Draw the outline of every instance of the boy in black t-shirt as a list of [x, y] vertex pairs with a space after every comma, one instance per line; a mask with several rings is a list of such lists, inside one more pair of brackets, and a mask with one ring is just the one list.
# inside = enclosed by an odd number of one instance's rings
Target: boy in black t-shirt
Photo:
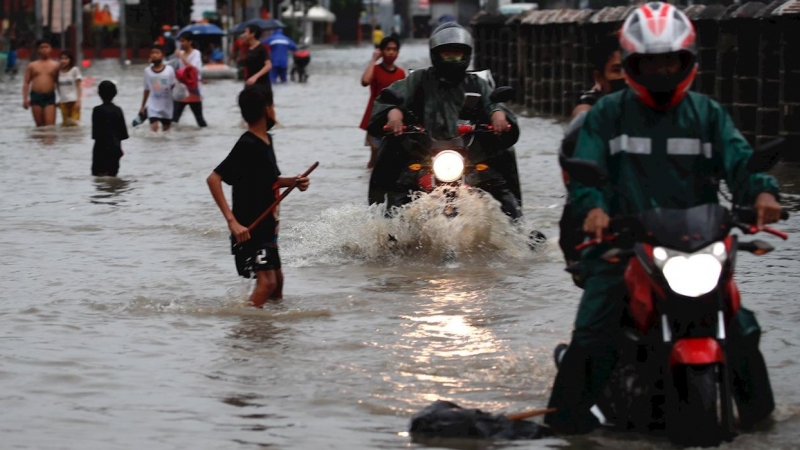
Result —
[[[280, 187], [290, 187], [296, 182], [301, 192], [308, 189], [310, 180], [306, 177], [280, 177], [270, 135], [266, 132], [274, 123], [274, 116], [272, 92], [268, 85], [253, 85], [245, 88], [239, 95], [239, 104], [243, 118], [248, 124], [248, 131], [244, 133], [226, 158], [207, 178], [211, 194], [228, 223], [238, 272], [246, 278], [256, 277], [256, 285], [249, 302], [254, 306], [262, 307], [268, 299], [282, 299], [283, 278], [278, 250], [278, 209], [249, 233], [247, 228], [278, 198]], [[232, 186], [233, 211], [229, 206], [222, 190], [222, 181]]]
[[93, 109], [92, 120], [92, 137], [95, 141], [93, 152], [92, 175], [97, 176], [116, 176], [119, 169], [119, 161], [123, 154], [120, 142], [129, 138], [123, 112], [119, 107], [111, 102], [117, 94], [116, 86], [113, 82], [106, 80], [100, 83], [98, 91], [103, 103]]
[[243, 61], [245, 69], [246, 85], [260, 84], [271, 85], [269, 75], [269, 73], [272, 68], [272, 64], [268, 50], [259, 40], [262, 31], [256, 24], [249, 24], [242, 35], [243, 43], [246, 52]]

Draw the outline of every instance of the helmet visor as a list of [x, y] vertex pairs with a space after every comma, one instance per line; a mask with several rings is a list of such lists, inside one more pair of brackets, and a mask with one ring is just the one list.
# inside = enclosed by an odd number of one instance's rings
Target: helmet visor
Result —
[[665, 93], [673, 91], [693, 68], [695, 61], [694, 55], [687, 51], [682, 51], [658, 54], [632, 54], [626, 60], [625, 69], [629, 76], [653, 93]]

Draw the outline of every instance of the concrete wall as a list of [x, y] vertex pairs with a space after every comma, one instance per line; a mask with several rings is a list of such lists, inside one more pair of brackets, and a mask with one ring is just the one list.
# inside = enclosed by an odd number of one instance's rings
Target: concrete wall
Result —
[[[711, 96], [727, 108], [743, 135], [755, 146], [778, 136], [786, 138], [791, 148], [800, 147], [800, 0], [779, 0], [769, 4], [757, 2], [729, 6], [715, 5], [695, 5], [684, 9], [697, 28], [700, 70], [693, 86], [694, 90]], [[602, 37], [618, 29], [634, 7], [624, 6], [590, 10], [575, 10], [565, 9], [533, 11], [513, 17], [478, 14], [471, 22], [476, 43], [474, 65], [476, 69], [491, 69], [498, 85], [510, 85], [516, 89], [516, 103], [529, 114], [567, 117], [577, 102], [580, 92], [592, 88], [592, 69], [588, 58], [591, 47]]]

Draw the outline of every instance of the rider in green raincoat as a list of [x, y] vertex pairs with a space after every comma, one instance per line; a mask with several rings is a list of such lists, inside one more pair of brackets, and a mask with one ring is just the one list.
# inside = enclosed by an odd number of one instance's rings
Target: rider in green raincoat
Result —
[[[576, 219], [583, 221], [585, 233], [600, 240], [609, 223], [609, 216], [627, 215], [655, 208], [686, 208], [709, 203], [718, 203], [717, 186], [719, 180], [724, 180], [737, 204], [754, 206], [760, 216], [759, 225], [777, 221], [781, 212], [776, 181], [771, 176], [749, 173], [745, 165], [753, 152], [721, 105], [703, 95], [687, 91], [697, 70], [693, 25], [683, 13], [668, 4], [652, 3], [643, 6], [629, 17], [620, 33], [626, 78], [630, 88], [604, 97], [589, 111], [580, 133], [574, 157], [595, 162], [608, 171], [610, 184], [625, 195], [617, 195], [614, 190], [585, 187], [574, 181], [569, 184]], [[587, 281], [579, 307], [571, 342], [567, 350], [555, 353], [559, 368], [549, 403], [557, 412], [549, 414], [544, 421], [561, 433], [584, 433], [599, 423], [590, 411], [602, 392], [616, 362], [616, 342], [624, 309], [622, 299], [626, 293], [623, 277], [624, 265], [608, 263], [599, 258], [609, 247], [601, 244], [583, 254], [581, 276]], [[764, 360], [758, 348], [760, 329], [752, 312], [742, 308], [730, 330], [729, 362], [734, 376], [734, 392], [743, 425], [750, 425], [766, 417], [775, 407]], [[676, 14], [666, 14], [666, 24], [646, 26], [651, 14], [661, 8], [674, 8]]]

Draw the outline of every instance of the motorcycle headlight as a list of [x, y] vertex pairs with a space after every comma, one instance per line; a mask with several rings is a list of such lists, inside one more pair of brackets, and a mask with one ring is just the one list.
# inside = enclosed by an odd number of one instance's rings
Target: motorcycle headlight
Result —
[[446, 183], [456, 181], [462, 176], [465, 166], [464, 159], [458, 152], [451, 150], [446, 150], [437, 154], [433, 160], [433, 170], [436, 177], [439, 180]]
[[724, 263], [727, 258], [727, 250], [723, 242], [717, 242], [697, 252], [688, 254], [660, 247], [653, 248], [653, 256], [656, 266], [660, 268], [671, 290], [680, 295], [691, 297], [699, 297], [712, 291], [718, 284]]

